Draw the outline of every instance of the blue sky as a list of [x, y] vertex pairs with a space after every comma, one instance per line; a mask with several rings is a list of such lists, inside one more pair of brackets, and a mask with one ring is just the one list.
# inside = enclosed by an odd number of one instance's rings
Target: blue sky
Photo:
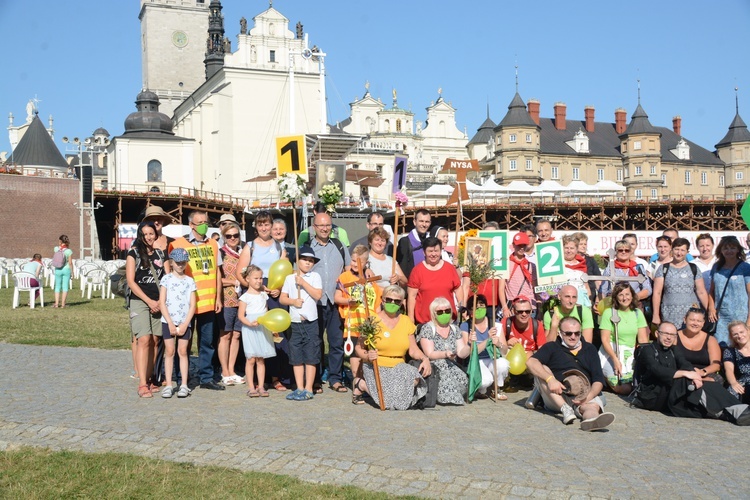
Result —
[[[345, 119], [352, 99], [363, 94], [365, 81], [371, 82], [370, 93], [390, 104], [392, 87], [398, 90], [399, 107], [411, 109], [420, 121], [439, 88], [457, 110], [457, 126], [471, 137], [485, 118], [488, 102], [492, 120], [500, 122], [515, 92], [514, 66], [518, 64], [521, 97], [540, 99], [542, 116], [551, 117], [554, 102], [566, 102], [568, 119], [583, 119], [583, 106], [595, 105], [597, 121], [614, 121], [614, 109], [624, 106], [630, 117], [637, 103], [637, 80], [641, 79], [641, 101], [653, 125], [671, 127], [672, 116], [681, 115], [683, 136], [710, 150], [724, 136], [735, 112], [735, 86], [739, 86], [740, 114], [750, 124], [750, 0], [724, 0], [717, 2], [682, 0], [613, 2], [600, 0], [519, 2], [480, 0], [470, 2], [413, 0], [365, 2], [346, 0], [276, 0], [273, 6], [289, 19], [291, 28], [301, 20], [312, 43], [326, 51], [329, 123]], [[122, 133], [124, 120], [134, 109], [134, 100], [141, 87], [139, 0], [0, 0], [0, 28], [5, 38], [0, 114], [14, 113], [16, 126], [24, 122], [27, 99], [40, 98], [40, 117], [54, 116], [57, 144], [64, 135], [84, 137], [103, 125], [113, 136]], [[267, 8], [268, 1], [224, 0], [225, 29], [234, 46], [242, 15], [252, 28], [251, 18]], [[0, 135], [0, 151], [10, 151], [6, 129]]]

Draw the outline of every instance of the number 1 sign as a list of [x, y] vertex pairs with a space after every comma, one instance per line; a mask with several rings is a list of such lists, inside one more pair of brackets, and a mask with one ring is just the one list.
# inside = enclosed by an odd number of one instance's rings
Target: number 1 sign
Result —
[[495, 273], [496, 277], [507, 277], [508, 267], [508, 231], [480, 230], [478, 234], [481, 238], [491, 238], [490, 257], [490, 266]]

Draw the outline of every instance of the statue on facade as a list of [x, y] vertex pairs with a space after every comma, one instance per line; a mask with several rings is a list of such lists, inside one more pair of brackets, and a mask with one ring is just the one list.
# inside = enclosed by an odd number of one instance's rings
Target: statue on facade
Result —
[[223, 42], [223, 52], [226, 54], [231, 54], [231, 43], [228, 37], [224, 37]]
[[240, 34], [246, 35], [247, 33], [247, 21], [245, 17], [243, 16], [240, 20]]
[[32, 121], [33, 117], [37, 110], [36, 106], [35, 101], [34, 99], [30, 99], [27, 104], [26, 107], [26, 111], [27, 115], [26, 119], [26, 123], [30, 123]]
[[302, 39], [304, 35], [303, 26], [303, 25], [299, 20], [296, 25], [296, 38], [298, 39]]

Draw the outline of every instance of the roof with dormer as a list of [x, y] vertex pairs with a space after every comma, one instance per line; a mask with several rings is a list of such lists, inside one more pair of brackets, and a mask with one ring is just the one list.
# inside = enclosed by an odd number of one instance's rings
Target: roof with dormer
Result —
[[655, 134], [659, 132], [651, 124], [645, 111], [639, 102], [636, 109], [631, 117], [631, 121], [622, 136], [637, 134]]
[[476, 133], [469, 142], [468, 145], [475, 144], [487, 144], [490, 140], [494, 138], [494, 129], [496, 125], [488, 116], [486, 120], [481, 124]]
[[6, 163], [22, 166], [54, 167], [67, 170], [69, 165], [68, 164], [39, 118], [37, 114], [35, 114], [27, 130], [10, 156]]
[[750, 133], [745, 123], [737, 112], [731, 124], [727, 133], [721, 141], [714, 146], [717, 148], [725, 146], [730, 144], [750, 141]]
[[527, 110], [524, 102], [517, 91], [514, 97], [508, 107], [508, 111], [505, 116], [497, 126], [496, 129], [509, 126], [524, 126], [537, 127], [537, 125], [530, 116]]

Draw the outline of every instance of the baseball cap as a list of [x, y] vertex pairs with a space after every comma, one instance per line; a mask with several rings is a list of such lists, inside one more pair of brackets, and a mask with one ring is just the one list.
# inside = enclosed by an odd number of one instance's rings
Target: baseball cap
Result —
[[305, 257], [312, 258], [316, 263], [320, 261], [320, 260], [315, 254], [311, 247], [308, 245], [303, 245], [299, 248], [298, 257], [299, 258]]
[[530, 243], [530, 239], [528, 235], [524, 232], [518, 232], [518, 233], [514, 235], [512, 242], [513, 242], [513, 245], [529, 245]]
[[169, 258], [175, 262], [185, 262], [189, 261], [189, 256], [187, 252], [184, 248], [175, 248], [169, 253]]

